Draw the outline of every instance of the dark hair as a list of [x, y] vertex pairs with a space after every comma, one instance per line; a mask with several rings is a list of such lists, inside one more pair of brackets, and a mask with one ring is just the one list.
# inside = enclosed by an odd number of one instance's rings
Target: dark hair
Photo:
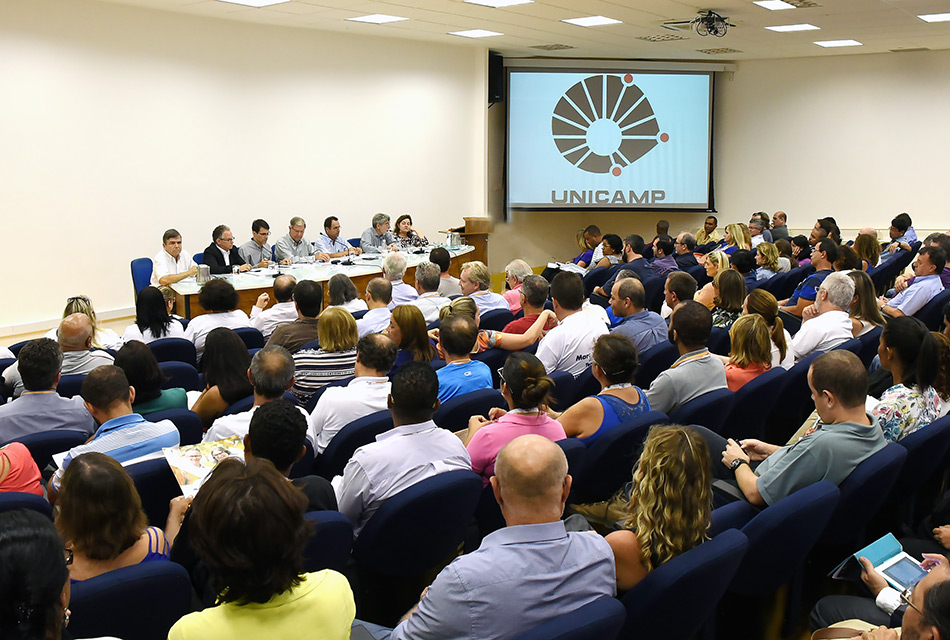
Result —
[[84, 378], [81, 389], [81, 396], [87, 403], [100, 410], [105, 410], [117, 402], [128, 402], [129, 396], [129, 383], [126, 375], [120, 367], [111, 365], [102, 365], [89, 372]]
[[918, 255], [927, 255], [930, 261], [936, 268], [935, 272], [938, 276], [946, 265], [947, 256], [943, 250], [938, 247], [928, 246], [920, 249]]
[[303, 517], [307, 504], [305, 495], [285, 478], [269, 460], [253, 459], [244, 464], [240, 460], [228, 458], [218, 464], [196, 496], [191, 508], [190, 523], [191, 542], [197, 555], [209, 571], [209, 583], [221, 602], [234, 602], [239, 605], [251, 603], [266, 603], [276, 594], [285, 592], [299, 584], [303, 570], [303, 551], [311, 532]]
[[293, 298], [301, 314], [306, 317], [313, 318], [319, 315], [322, 308], [323, 300], [323, 289], [321, 285], [311, 280], [302, 280], [295, 285], [293, 289]]
[[666, 220], [661, 219], [657, 221], [656, 226], [657, 229], [661, 229], [665, 231], [662, 232], [667, 232], [669, 229], [670, 223]]
[[218, 327], [209, 332], [206, 339], [202, 365], [207, 385], [210, 388], [217, 386], [222, 399], [229, 404], [253, 394], [253, 388], [247, 377], [247, 371], [250, 365], [251, 359], [246, 346], [242, 340], [233, 330], [223, 327]]
[[932, 585], [924, 596], [923, 611], [920, 623], [924, 626], [931, 626], [936, 628], [941, 638], [950, 637], [950, 580], [945, 580]]
[[936, 243], [943, 251], [946, 256], [950, 256], [950, 237], [945, 233], [935, 233], [930, 236], [925, 244], [932, 244]]
[[852, 270], [863, 271], [863, 265], [861, 259], [853, 248], [845, 245], [838, 246], [838, 259], [834, 262], [833, 267], [836, 271]]
[[700, 349], [705, 345], [711, 332], [712, 324], [712, 315], [710, 310], [704, 305], [693, 300], [687, 300], [673, 314], [670, 328], [676, 332], [678, 341], [689, 348]]
[[706, 220], [713, 219], [716, 224], [718, 227], [718, 219], [717, 217], [712, 215], [708, 215], [705, 219], [704, 221]]
[[430, 362], [436, 354], [435, 350], [428, 336], [426, 323], [423, 315], [419, 307], [411, 304], [397, 305], [392, 311], [391, 319], [399, 328], [401, 335], [401, 341], [398, 348], [409, 350], [413, 355], [413, 359], [419, 361]]
[[833, 265], [838, 260], [839, 252], [839, 245], [833, 240], [829, 238], [825, 238], [818, 243], [816, 248], [826, 254], [826, 259]]
[[429, 256], [429, 260], [439, 266], [443, 274], [449, 270], [451, 260], [451, 256], [445, 248], [441, 247], [436, 247], [431, 250]]
[[285, 399], [279, 398], [264, 403], [255, 410], [252, 416], [248, 432], [249, 442], [253, 457], [270, 460], [279, 471], [286, 471], [297, 461], [305, 442], [309, 422], [297, 406]]
[[392, 301], [392, 283], [386, 278], [377, 277], [370, 280], [366, 287], [366, 291], [374, 301], [388, 303]]
[[251, 376], [254, 381], [254, 391], [259, 395], [269, 399], [280, 398], [290, 385], [295, 373], [295, 364], [292, 356], [284, 347], [277, 345], [269, 345], [256, 352], [251, 360], [250, 366]]
[[634, 344], [627, 337], [616, 334], [604, 334], [597, 339], [594, 346], [592, 356], [593, 360], [601, 370], [606, 378], [609, 385], [633, 382], [638, 368], [638, 353]]
[[147, 402], [160, 397], [165, 379], [156, 357], [148, 346], [138, 341], [130, 341], [120, 348], [115, 357], [114, 364], [124, 371], [129, 383], [135, 390], [135, 403]]
[[827, 238], [831, 239], [836, 245], [840, 243], [840, 231], [834, 218], [830, 217], [823, 218], [819, 218], [817, 222], [820, 228], [825, 231]]
[[907, 387], [916, 386], [922, 391], [933, 385], [938, 373], [939, 364], [937, 343], [927, 327], [917, 318], [906, 316], [894, 318], [889, 318], [883, 329], [880, 340], [885, 347], [893, 350], [901, 364], [904, 372], [902, 384]]
[[327, 229], [331, 227], [333, 221], [338, 221], [338, 218], [335, 216], [329, 216], [324, 219], [323, 225], [324, 229]]
[[143, 334], [147, 329], [155, 339], [165, 336], [173, 319], [169, 316], [164, 296], [158, 288], [151, 286], [147, 286], [139, 292], [136, 302], [136, 325]]
[[585, 297], [585, 289], [583, 280], [579, 274], [561, 271], [552, 279], [550, 290], [552, 299], [558, 302], [560, 306], [567, 310], [578, 310], [582, 308]]
[[180, 238], [181, 236], [180, 232], [173, 228], [172, 228], [165, 231], [163, 235], [162, 241], [163, 245], [167, 243], [169, 239], [176, 238], [176, 237]]
[[199, 295], [199, 302], [203, 308], [211, 312], [233, 311], [239, 306], [239, 295], [232, 285], [226, 280], [221, 278], [214, 278], [203, 285], [200, 290]]
[[819, 355], [811, 364], [811, 380], [817, 392], [829, 391], [845, 408], [849, 409], [863, 405], [867, 399], [868, 391], [868, 373], [859, 357], [844, 349], [836, 349]]
[[28, 342], [18, 353], [17, 366], [25, 391], [45, 391], [53, 388], [54, 382], [62, 367], [63, 355], [59, 344], [54, 340], [46, 338], [39, 338]]
[[738, 249], [729, 258], [730, 263], [736, 271], [743, 275], [748, 274], [756, 268], [756, 261], [754, 256], [750, 250]]
[[682, 242], [687, 248], [688, 252], [693, 252], [697, 245], [696, 238], [692, 233], [685, 232], [682, 234], [683, 238]]
[[609, 233], [604, 235], [601, 242], [605, 242], [608, 244], [615, 254], [620, 255], [623, 250], [623, 241], [619, 235]]
[[760, 211], [752, 214], [752, 219], [757, 220], [763, 223], [763, 229], [769, 229], [771, 226], [771, 220], [767, 213]]
[[413, 423], [420, 423], [431, 419], [438, 401], [439, 380], [429, 363], [413, 361], [401, 366], [393, 376], [391, 387], [391, 413], [400, 417], [402, 422]]
[[539, 275], [532, 274], [525, 277], [520, 290], [523, 294], [525, 298], [525, 302], [532, 307], [537, 308], [542, 308], [548, 297], [549, 285], [547, 280]]
[[631, 234], [626, 237], [624, 241], [626, 245], [630, 246], [636, 254], [642, 254], [645, 248], [645, 242], [642, 236], [635, 234]]
[[212, 240], [215, 241], [222, 238], [224, 232], [230, 229], [228, 226], [223, 224], [217, 226], [213, 229], [212, 236]]
[[283, 274], [278, 276], [274, 281], [273, 289], [275, 298], [278, 303], [284, 303], [292, 300], [297, 282], [295, 278], [287, 274]]
[[635, 278], [625, 278], [619, 279], [614, 283], [621, 283], [617, 293], [620, 300], [629, 299], [634, 307], [642, 309], [646, 307], [645, 290], [641, 282]]
[[666, 284], [669, 291], [675, 294], [680, 301], [692, 300], [697, 290], [697, 282], [690, 274], [676, 270], [668, 275]]
[[266, 221], [262, 219], [256, 219], [252, 222], [251, 229], [253, 233], [259, 233], [263, 229], [270, 229], [270, 225]]
[[745, 280], [739, 272], [733, 269], [728, 269], [718, 272], [714, 280], [715, 285], [718, 289], [718, 293], [715, 297], [716, 306], [723, 310], [733, 312], [741, 310], [747, 294], [747, 289]]
[[52, 637], [59, 638], [63, 624], [63, 612], [61, 606], [61, 596], [69, 577], [62, 541], [49, 518], [34, 510], [21, 509], [0, 512], [0, 637], [11, 638], [35, 639]]
[[891, 220], [891, 225], [903, 233], [907, 230], [910, 226], [909, 218], [899, 215]]
[[665, 256], [670, 256], [674, 255], [674, 244], [668, 240], [662, 239], [656, 241], [655, 248], [663, 252]]
[[399, 228], [400, 223], [407, 218], [410, 222], [410, 226], [412, 223], [412, 217], [408, 214], [401, 214], [396, 220], [394, 225], [397, 236], [400, 233]]
[[795, 258], [800, 262], [811, 257], [811, 246], [806, 236], [802, 235], [798, 235], [790, 239], [791, 244], [798, 246], [800, 250], [798, 256]]
[[450, 315], [440, 323], [439, 332], [439, 340], [446, 355], [463, 356], [470, 354], [475, 345], [478, 335], [478, 328], [473, 319], [465, 315], [456, 313]]
[[380, 333], [366, 335], [357, 342], [357, 357], [362, 365], [377, 372], [387, 372], [391, 370], [395, 362], [398, 352], [398, 348], [388, 336]]
[[535, 409], [540, 405], [549, 403], [549, 395], [554, 385], [553, 381], [547, 376], [544, 365], [535, 355], [524, 352], [515, 352], [508, 356], [502, 371], [502, 377], [511, 394], [513, 406], [517, 409]]
[[600, 228], [597, 225], [591, 224], [584, 229], [584, 233], [595, 234], [599, 235], [601, 232]]
[[338, 306], [343, 305], [357, 298], [359, 294], [357, 288], [349, 277], [341, 272], [332, 276], [328, 283], [329, 306]]

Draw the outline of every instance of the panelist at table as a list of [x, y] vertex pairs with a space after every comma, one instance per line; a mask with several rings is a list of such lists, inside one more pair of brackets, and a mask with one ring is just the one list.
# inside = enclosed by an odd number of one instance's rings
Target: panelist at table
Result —
[[330, 256], [312, 246], [303, 235], [307, 230], [307, 221], [299, 216], [294, 216], [290, 221], [290, 225], [287, 230], [287, 235], [277, 241], [275, 252], [277, 256], [277, 261], [283, 264], [306, 262], [311, 256], [315, 260], [329, 260]]
[[337, 217], [333, 216], [328, 216], [324, 222], [324, 232], [320, 234], [314, 244], [318, 251], [326, 254], [331, 258], [343, 257], [350, 254], [359, 255], [363, 252], [359, 247], [353, 247], [346, 241], [340, 238], [341, 226]]
[[170, 285], [197, 274], [197, 266], [188, 252], [183, 251], [181, 234], [175, 229], [168, 229], [163, 235], [163, 248], [153, 259], [153, 265], [151, 282], [152, 286]]
[[225, 225], [218, 225], [212, 232], [212, 243], [204, 250], [204, 264], [209, 265], [211, 274], [222, 274], [231, 273], [234, 267], [238, 267], [238, 271], [244, 272], [250, 270], [251, 266], [245, 262], [234, 245], [233, 232]]
[[368, 253], [380, 253], [383, 247], [388, 247], [393, 250], [398, 249], [395, 238], [389, 230], [391, 225], [389, 215], [382, 213], [377, 213], [372, 217], [371, 227], [365, 230], [361, 235], [360, 246], [363, 252]]
[[252, 222], [251, 230], [252, 232], [252, 239], [239, 247], [238, 252], [240, 256], [247, 264], [263, 268], [271, 265], [272, 249], [271, 245], [267, 243], [270, 233], [269, 224], [262, 219], [257, 219]]

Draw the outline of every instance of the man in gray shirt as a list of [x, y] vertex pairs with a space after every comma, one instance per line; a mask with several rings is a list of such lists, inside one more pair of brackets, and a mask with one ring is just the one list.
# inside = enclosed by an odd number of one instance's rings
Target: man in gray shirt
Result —
[[63, 398], [56, 393], [63, 361], [63, 354], [57, 341], [41, 338], [28, 342], [20, 351], [17, 365], [24, 391], [18, 399], [0, 407], [0, 443], [5, 442], [35, 433], [59, 429], [81, 431], [90, 435], [95, 431], [95, 422], [85, 407], [81, 397]]
[[609, 332], [628, 338], [636, 347], [639, 354], [643, 353], [657, 344], [666, 341], [668, 332], [666, 323], [660, 315], [646, 308], [645, 291], [641, 282], [634, 277], [617, 280], [611, 289], [610, 308], [621, 321]]
[[242, 245], [239, 249], [239, 255], [245, 262], [253, 267], [257, 267], [262, 268], [270, 265], [272, 257], [272, 246], [267, 243], [270, 233], [269, 224], [262, 219], [257, 219], [252, 222], [252, 239]]
[[317, 260], [329, 261], [329, 256], [317, 250], [303, 237], [306, 230], [306, 221], [300, 217], [294, 217], [290, 220], [288, 234], [277, 240], [275, 251], [277, 260], [282, 264], [286, 264], [302, 262], [311, 257]]
[[604, 538], [590, 532], [567, 532], [561, 517], [572, 482], [564, 452], [547, 438], [532, 434], [518, 437], [506, 445], [498, 454], [491, 486], [508, 526], [485, 537], [479, 549], [456, 559], [441, 571], [422, 598], [393, 631], [391, 640], [439, 638], [475, 639], [516, 637], [558, 615], [573, 611], [603, 596], [613, 597], [616, 592], [616, 576], [613, 553]]
[[391, 225], [389, 215], [382, 213], [377, 213], [372, 217], [371, 227], [365, 230], [361, 235], [360, 246], [363, 253], [380, 253], [383, 247], [389, 247], [392, 249], [397, 249], [394, 236], [389, 230]]

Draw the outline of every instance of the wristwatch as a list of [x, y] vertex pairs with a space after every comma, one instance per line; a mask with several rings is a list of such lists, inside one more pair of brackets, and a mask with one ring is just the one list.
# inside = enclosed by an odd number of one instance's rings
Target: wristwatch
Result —
[[730, 470], [735, 471], [743, 464], [750, 464], [746, 459], [736, 458], [730, 465]]

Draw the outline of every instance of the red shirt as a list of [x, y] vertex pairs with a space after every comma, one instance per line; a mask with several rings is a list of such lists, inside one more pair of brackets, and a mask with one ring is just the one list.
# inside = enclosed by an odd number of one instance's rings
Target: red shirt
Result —
[[41, 480], [41, 474], [29, 451], [26, 446], [18, 442], [14, 442], [0, 448], [0, 492], [10, 491], [32, 493], [41, 497], [44, 496]]
[[[534, 323], [538, 318], [540, 314], [533, 314], [514, 320], [506, 325], [503, 330], [503, 333], [520, 334], [524, 334]], [[549, 330], [557, 326], [556, 320], [548, 320], [548, 322], [544, 328], [545, 331]]]
[[728, 388], [732, 391], [735, 392], [742, 388], [745, 384], [770, 369], [749, 364], [746, 368], [740, 368], [732, 363], [725, 364], [725, 370]]

